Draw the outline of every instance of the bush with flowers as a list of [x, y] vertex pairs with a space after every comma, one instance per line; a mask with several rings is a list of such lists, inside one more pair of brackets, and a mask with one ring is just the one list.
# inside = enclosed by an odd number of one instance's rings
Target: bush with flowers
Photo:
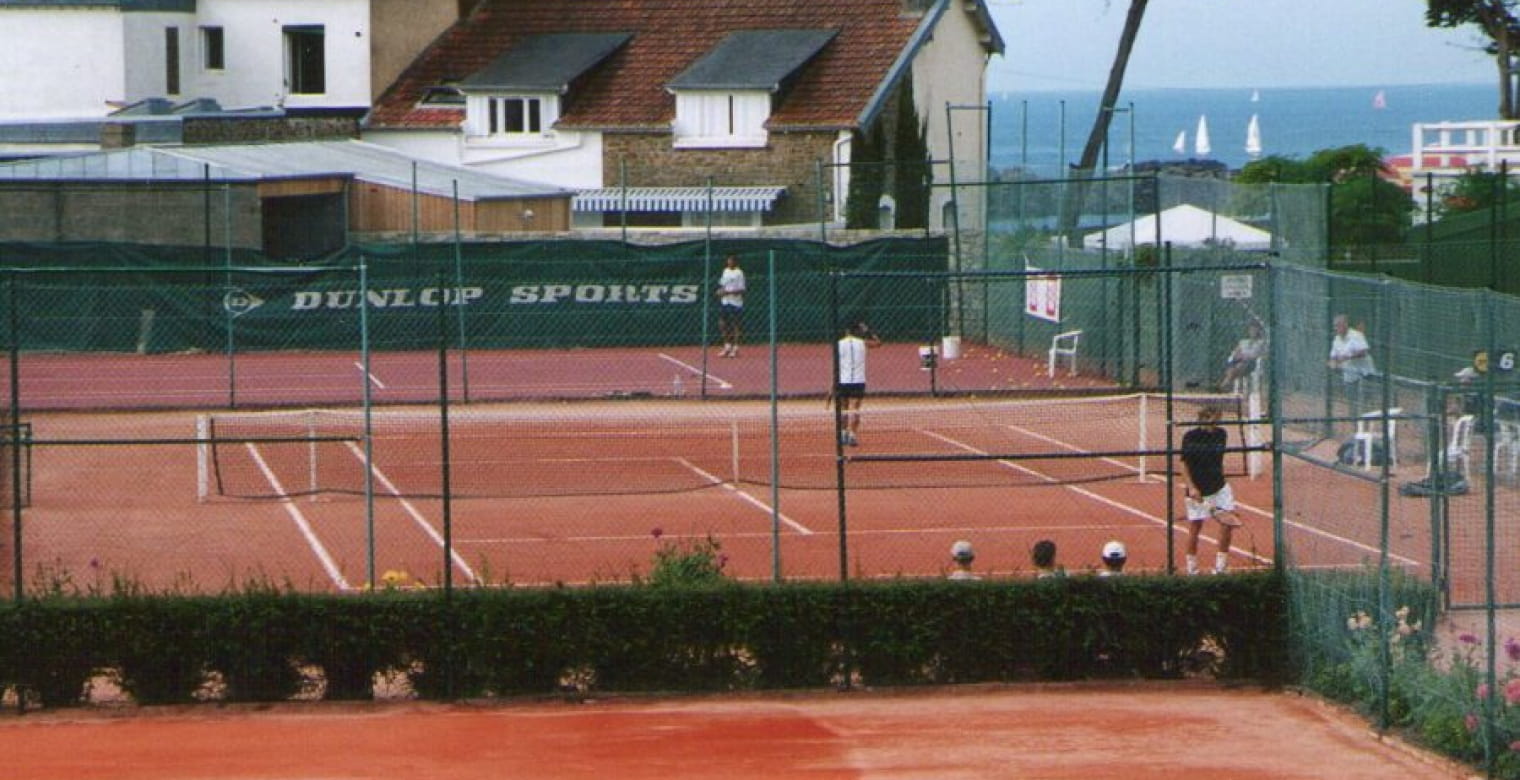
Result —
[[1454, 647], [1441, 647], [1425, 621], [1415, 617], [1408, 606], [1400, 606], [1388, 620], [1379, 620], [1367, 610], [1357, 610], [1345, 619], [1345, 646], [1348, 651], [1343, 661], [1308, 681], [1316, 690], [1349, 703], [1396, 732], [1435, 751], [1479, 767], [1491, 767], [1493, 777], [1520, 778], [1520, 640], [1512, 637], [1503, 641], [1498, 672], [1489, 683], [1487, 653], [1482, 639], [1471, 633], [1458, 634]]

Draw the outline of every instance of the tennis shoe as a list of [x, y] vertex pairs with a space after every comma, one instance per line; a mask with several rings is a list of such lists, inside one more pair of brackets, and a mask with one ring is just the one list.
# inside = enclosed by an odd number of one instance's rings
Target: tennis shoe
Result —
[[858, 437], [853, 433], [847, 433], [847, 439], [846, 443], [850, 446], [859, 446]]

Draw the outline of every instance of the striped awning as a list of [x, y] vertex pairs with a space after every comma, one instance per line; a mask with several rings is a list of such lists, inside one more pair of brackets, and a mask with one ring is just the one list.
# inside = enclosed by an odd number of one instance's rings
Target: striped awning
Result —
[[577, 212], [614, 212], [624, 210], [638, 212], [705, 212], [710, 209], [715, 212], [740, 212], [769, 211], [787, 188], [779, 187], [670, 187], [610, 188], [582, 191], [573, 198], [573, 210]]

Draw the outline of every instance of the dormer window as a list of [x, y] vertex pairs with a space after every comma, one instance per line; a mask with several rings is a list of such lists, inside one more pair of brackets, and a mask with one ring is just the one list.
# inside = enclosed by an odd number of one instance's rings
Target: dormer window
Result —
[[767, 142], [766, 121], [769, 117], [771, 108], [770, 96], [763, 92], [724, 92], [690, 91], [676, 94], [676, 118], [674, 128], [677, 147], [763, 147]]
[[427, 89], [422, 97], [421, 104], [429, 106], [464, 106], [466, 102], [465, 95], [455, 86], [435, 86]]
[[729, 34], [711, 50], [678, 75], [666, 87], [676, 97], [676, 116], [672, 128], [676, 148], [741, 147], [765, 147], [768, 137], [765, 127], [773, 106], [802, 68], [834, 38], [836, 30], [748, 30]]
[[493, 97], [487, 99], [489, 134], [494, 135], [529, 134], [540, 134], [543, 130], [543, 121], [542, 99], [535, 97]]
[[531, 36], [518, 42], [484, 68], [459, 82], [458, 87], [466, 102], [466, 130], [468, 136], [485, 141], [538, 141], [551, 137], [560, 113], [563, 99], [576, 79], [614, 53], [633, 36], [627, 33], [567, 33]]

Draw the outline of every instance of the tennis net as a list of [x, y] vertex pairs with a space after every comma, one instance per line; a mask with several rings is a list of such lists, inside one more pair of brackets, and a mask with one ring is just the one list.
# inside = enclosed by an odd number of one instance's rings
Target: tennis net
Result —
[[[199, 417], [199, 497], [271, 498], [332, 494], [469, 498], [681, 492], [734, 484], [779, 485], [794, 489], [835, 489], [843, 466], [849, 488], [1019, 487], [1144, 477], [1173, 467], [1168, 458], [1202, 405], [1220, 406], [1231, 430], [1243, 431], [1242, 400], [1236, 395], [1126, 395], [1022, 399], [870, 399], [860, 414], [860, 446], [839, 446], [835, 412], [816, 400], [779, 403], [651, 400], [463, 407], [448, 412], [446, 442], [443, 416], [438, 408], [328, 409], [225, 412]], [[1233, 470], [1244, 470], [1244, 455], [1231, 460]], [[1232, 432], [1232, 446], [1239, 447], [1244, 436]]]

